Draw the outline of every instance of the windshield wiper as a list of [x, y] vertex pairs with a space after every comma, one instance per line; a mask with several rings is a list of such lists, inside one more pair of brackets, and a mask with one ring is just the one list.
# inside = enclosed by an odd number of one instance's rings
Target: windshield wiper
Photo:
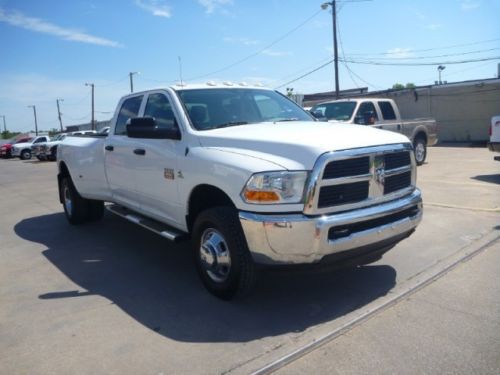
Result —
[[212, 128], [213, 129], [223, 128], [232, 126], [245, 125], [249, 123], [250, 122], [244, 121], [235, 121], [231, 122], [228, 122], [220, 124], [217, 125]]
[[276, 120], [273, 122], [284, 122], [293, 121], [297, 121], [300, 119], [296, 118], [288, 118], [284, 119]]

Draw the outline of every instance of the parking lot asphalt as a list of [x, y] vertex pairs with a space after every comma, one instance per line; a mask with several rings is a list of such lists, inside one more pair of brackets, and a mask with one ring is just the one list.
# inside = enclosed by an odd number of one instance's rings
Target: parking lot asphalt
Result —
[[[497, 349], [500, 340], [498, 283], [492, 283], [500, 268], [498, 261], [500, 226], [500, 163], [493, 161], [493, 153], [481, 148], [434, 147], [429, 149], [428, 162], [418, 169], [418, 185], [423, 191], [425, 211], [422, 223], [414, 235], [396, 246], [378, 262], [364, 267], [319, 273], [267, 272], [261, 275], [255, 292], [245, 299], [231, 302], [219, 301], [204, 290], [191, 262], [188, 243], [174, 244], [108, 213], [101, 222], [75, 227], [67, 223], [57, 198], [56, 163], [0, 159], [0, 373], [152, 373], [201, 373], [205, 374], [265, 372], [273, 362], [283, 372], [321, 372], [355, 373], [378, 366], [379, 372], [401, 372], [400, 363], [388, 359], [403, 357], [412, 372], [429, 372], [433, 369], [449, 372], [489, 372], [499, 367], [493, 356], [474, 357], [472, 348], [462, 357], [459, 353], [472, 347]], [[444, 313], [437, 303], [447, 306], [468, 306], [477, 313], [454, 314], [451, 307]], [[444, 355], [409, 356], [412, 350], [424, 353], [423, 346], [431, 351], [433, 343]], [[373, 353], [360, 367], [356, 354]], [[368, 337], [384, 337], [384, 346]], [[454, 367], [449, 367], [443, 358], [453, 358]], [[442, 348], [451, 341], [457, 342], [446, 350]], [[438, 302], [422, 304], [437, 296]], [[453, 293], [448, 293], [451, 284], [457, 286]], [[323, 346], [313, 346], [323, 338]], [[419, 331], [428, 338], [420, 340]], [[463, 334], [452, 335], [458, 328]]]

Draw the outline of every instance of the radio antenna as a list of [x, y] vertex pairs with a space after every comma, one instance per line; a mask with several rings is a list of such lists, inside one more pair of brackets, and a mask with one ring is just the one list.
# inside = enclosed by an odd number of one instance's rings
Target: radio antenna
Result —
[[178, 56], [179, 69], [180, 81], [181, 86], [183, 86], [182, 69], [182, 61], [180, 56]]

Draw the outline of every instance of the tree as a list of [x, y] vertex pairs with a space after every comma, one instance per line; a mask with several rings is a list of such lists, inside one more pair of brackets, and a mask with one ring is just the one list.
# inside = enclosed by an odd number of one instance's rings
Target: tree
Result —
[[392, 87], [392, 89], [397, 90], [401, 90], [406, 88], [407, 89], [412, 89], [416, 87], [417, 86], [413, 83], [408, 83], [405, 85], [404, 85], [400, 83], [395, 83]]
[[4, 139], [9, 139], [14, 137], [15, 136], [21, 134], [18, 132], [3, 131], [1, 134], [1, 138]]

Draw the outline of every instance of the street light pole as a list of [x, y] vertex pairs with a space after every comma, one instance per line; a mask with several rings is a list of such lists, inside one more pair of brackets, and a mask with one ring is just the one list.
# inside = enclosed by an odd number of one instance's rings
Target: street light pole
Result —
[[35, 135], [38, 136], [38, 127], [37, 122], [36, 107], [35, 105], [31, 105], [27, 107], [33, 108], [34, 117], [35, 123]]
[[332, 9], [333, 36], [334, 52], [334, 61], [335, 81], [335, 96], [337, 100], [339, 97], [339, 85], [338, 62], [338, 54], [337, 37], [336, 16], [337, 18], [336, 5], [336, 0], [332, 0], [331, 2], [326, 2], [321, 5], [321, 9], [327, 9], [330, 5]]
[[130, 92], [132, 93], [134, 92], [133, 87], [133, 75], [135, 74], [139, 74], [139, 72], [131, 72], [129, 73], [130, 83]]
[[4, 132], [7, 132], [6, 124], [5, 115], [0, 115], [0, 117], [1, 117], [3, 118]]
[[91, 130], [95, 130], [94, 113], [94, 83], [85, 83], [85, 86], [91, 86]]
[[439, 83], [441, 86], [442, 82], [441, 77], [441, 73], [446, 67], [442, 65], [439, 65], [437, 69], [438, 69], [439, 79]]
[[60, 128], [61, 132], [63, 132], [63, 128], [61, 115], [59, 102], [61, 101], [65, 101], [62, 99], [56, 99], [58, 113], [58, 117], [60, 124]]

